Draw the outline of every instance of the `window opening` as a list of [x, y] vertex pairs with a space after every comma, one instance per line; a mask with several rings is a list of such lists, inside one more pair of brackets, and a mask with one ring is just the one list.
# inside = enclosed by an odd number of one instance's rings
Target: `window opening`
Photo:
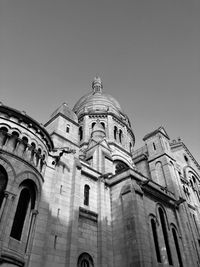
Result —
[[22, 184], [23, 187], [20, 193], [16, 210], [14, 218], [10, 236], [20, 241], [24, 225], [28, 211], [30, 214], [30, 210], [34, 209], [35, 203], [35, 199], [36, 197], [34, 188], [34, 184], [33, 182], [29, 180], [24, 183], [24, 185]]
[[55, 235], [54, 238], [54, 249], [56, 249], [57, 243], [57, 235]]
[[172, 265], [173, 264], [172, 261], [171, 253], [168, 239], [167, 229], [165, 221], [164, 214], [161, 208], [159, 208], [159, 212], [161, 224], [164, 238], [166, 248], [168, 259], [169, 265]]
[[83, 253], [79, 256], [78, 260], [77, 265], [79, 267], [94, 267], [94, 265], [92, 257], [87, 253]]
[[117, 137], [117, 128], [118, 127], [114, 126], [114, 138], [116, 141]]
[[0, 165], [0, 209], [3, 202], [4, 196], [4, 192], [6, 188], [8, 180], [7, 173], [5, 169]]
[[80, 142], [83, 138], [83, 130], [81, 126], [79, 129], [79, 134]]
[[156, 253], [157, 260], [160, 264], [161, 262], [161, 258], [159, 246], [157, 233], [156, 224], [154, 220], [152, 218], [151, 220], [151, 224], [153, 236], [154, 242]]
[[188, 158], [185, 154], [184, 157], [184, 158], [187, 163], [188, 163]]
[[28, 207], [30, 200], [30, 194], [28, 189], [26, 188], [24, 188], [21, 192], [18, 203], [17, 208], [15, 215], [13, 224], [11, 232], [11, 237], [16, 238], [14, 239], [20, 240], [23, 228], [26, 215]]
[[172, 232], [173, 236], [176, 249], [177, 255], [178, 256], [179, 266], [182, 267], [183, 265], [181, 255], [180, 249], [177, 236], [176, 232], [174, 228], [172, 228]]
[[85, 185], [84, 190], [84, 205], [89, 206], [89, 192], [90, 188], [89, 185]]
[[70, 125], [68, 124], [67, 123], [66, 132], [67, 133], [69, 133], [70, 129]]
[[103, 122], [101, 122], [101, 124], [105, 130], [105, 123]]
[[1, 143], [2, 146], [6, 143], [8, 130], [6, 127], [1, 127], [0, 130], [0, 134], [2, 137], [2, 145]]
[[153, 147], [155, 151], [156, 149], [156, 147], [154, 142], [153, 141]]
[[122, 142], [122, 130], [120, 128], [119, 133], [119, 140], [121, 144]]

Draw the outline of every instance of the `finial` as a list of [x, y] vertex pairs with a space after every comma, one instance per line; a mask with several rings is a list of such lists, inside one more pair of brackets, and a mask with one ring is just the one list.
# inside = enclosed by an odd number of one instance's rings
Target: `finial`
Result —
[[102, 89], [103, 87], [101, 79], [99, 76], [96, 76], [93, 81], [92, 84], [93, 92], [96, 93], [102, 93]]

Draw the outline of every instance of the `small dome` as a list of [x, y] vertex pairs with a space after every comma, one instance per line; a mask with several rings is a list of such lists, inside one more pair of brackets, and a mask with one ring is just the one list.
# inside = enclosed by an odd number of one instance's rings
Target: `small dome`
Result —
[[69, 107], [67, 103], [64, 103], [60, 106], [51, 114], [50, 119], [51, 119], [56, 116], [56, 115], [60, 113], [61, 114], [62, 114], [66, 117], [76, 122], [78, 122], [77, 116], [76, 115]]
[[120, 105], [117, 100], [113, 97], [109, 95], [102, 92], [102, 88], [103, 88], [101, 79], [99, 77], [95, 77], [92, 83], [92, 88], [93, 90], [89, 93], [80, 98], [73, 108], [73, 110], [77, 115], [78, 116], [83, 113], [86, 112], [93, 111], [97, 111], [112, 112], [118, 115], [122, 113], [124, 113], [123, 112]]

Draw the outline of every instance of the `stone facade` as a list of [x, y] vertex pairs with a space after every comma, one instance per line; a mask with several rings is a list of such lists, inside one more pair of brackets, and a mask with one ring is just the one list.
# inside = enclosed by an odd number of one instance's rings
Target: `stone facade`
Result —
[[163, 126], [144, 136], [144, 146], [134, 151], [135, 136], [129, 120], [117, 101], [111, 96], [104, 93], [101, 80], [97, 77], [93, 80], [91, 92], [84, 96], [77, 102], [72, 111], [65, 102], [52, 114], [44, 126], [31, 118], [24, 113], [3, 105], [0, 106], [0, 266], [7, 267], [15, 266], [38, 267], [123, 267], [200, 266], [200, 167], [184, 143], [180, 139], [171, 141]]

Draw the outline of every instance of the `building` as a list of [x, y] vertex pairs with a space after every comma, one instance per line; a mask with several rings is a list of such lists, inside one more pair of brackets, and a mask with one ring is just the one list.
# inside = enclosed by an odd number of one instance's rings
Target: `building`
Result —
[[200, 202], [200, 167], [184, 143], [180, 139], [171, 141], [163, 126], [144, 136], [144, 146], [134, 151], [135, 136], [128, 117], [124, 113], [119, 104], [113, 97], [104, 93], [101, 80], [97, 77], [93, 81], [91, 91], [77, 102], [72, 111], [65, 102], [52, 114], [44, 127], [39, 123], [24, 113], [4, 105], [0, 105], [0, 266], [5, 267], [17, 266], [36, 267], [123, 267], [200, 266], [200, 216], [199, 212]]

